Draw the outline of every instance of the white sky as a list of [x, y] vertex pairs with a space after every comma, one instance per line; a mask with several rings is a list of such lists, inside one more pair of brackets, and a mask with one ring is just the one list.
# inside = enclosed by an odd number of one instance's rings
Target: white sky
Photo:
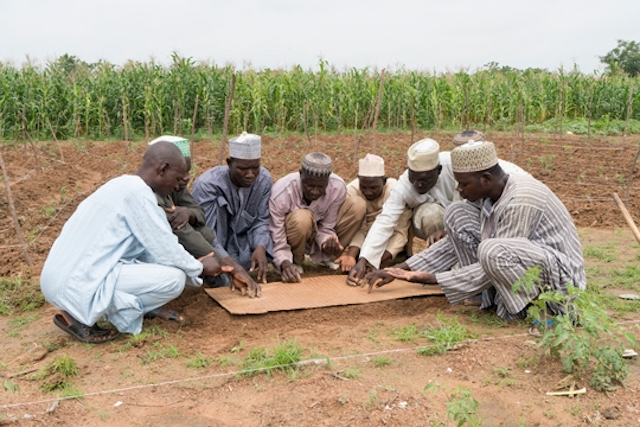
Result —
[[165, 65], [170, 62], [171, 52], [223, 65], [230, 62], [240, 69], [250, 64], [255, 68], [288, 68], [295, 64], [316, 69], [320, 56], [339, 69], [346, 67], [372, 67], [394, 69], [404, 65], [408, 69], [445, 71], [466, 68], [472, 71], [492, 61], [518, 68], [536, 67], [554, 70], [562, 66], [569, 69], [575, 63], [585, 73], [603, 69], [598, 58], [616, 46], [618, 39], [640, 41], [640, 0], [538, 0], [534, 1], [500, 0], [473, 1], [469, 0], [428, 1], [410, 0], [173, 0], [0, 0], [0, 61], [9, 61], [18, 66], [28, 57], [40, 64], [66, 53], [88, 62], [103, 59], [120, 65], [128, 60], [147, 61], [152, 58]]

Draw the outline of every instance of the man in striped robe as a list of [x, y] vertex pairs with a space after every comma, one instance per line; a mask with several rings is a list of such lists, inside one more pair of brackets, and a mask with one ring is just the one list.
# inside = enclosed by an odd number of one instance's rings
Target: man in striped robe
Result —
[[[451, 304], [457, 304], [483, 291], [482, 309], [495, 305], [498, 316], [507, 320], [525, 317], [528, 304], [539, 296], [542, 287], [566, 293], [569, 285], [585, 290], [586, 282], [582, 251], [575, 226], [567, 209], [547, 186], [530, 176], [523, 174], [506, 174], [499, 165], [495, 147], [492, 142], [470, 142], [454, 149], [451, 153], [452, 168], [460, 194], [466, 200], [452, 203], [445, 211], [444, 220], [447, 236], [426, 250], [391, 269], [374, 271], [367, 278], [370, 289], [385, 285], [397, 278], [428, 284], [439, 284]], [[523, 286], [514, 288], [514, 284], [524, 277], [526, 271], [536, 267], [540, 269], [540, 285], [530, 288]], [[561, 307], [550, 307], [552, 312], [559, 312]], [[461, 268], [450, 270], [458, 262]]]

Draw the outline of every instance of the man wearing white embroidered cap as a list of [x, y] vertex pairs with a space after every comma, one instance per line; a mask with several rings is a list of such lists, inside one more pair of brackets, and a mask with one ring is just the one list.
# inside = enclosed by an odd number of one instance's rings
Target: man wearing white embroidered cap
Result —
[[356, 264], [349, 272], [347, 284], [351, 285], [358, 284], [368, 270], [380, 268], [384, 253], [396, 227], [400, 224], [403, 213], [408, 209], [412, 212], [412, 222], [406, 228], [412, 227], [418, 237], [435, 240], [443, 229], [443, 218], [445, 207], [455, 200], [459, 200], [459, 196], [455, 190], [456, 185], [451, 168], [450, 153], [439, 151], [439, 145], [435, 140], [426, 138], [413, 144], [407, 152], [407, 159], [408, 168], [400, 177], [370, 229], [360, 251], [360, 257]]
[[268, 170], [261, 166], [261, 136], [245, 133], [229, 141], [229, 157], [226, 166], [217, 166], [203, 173], [194, 183], [193, 192], [194, 198], [205, 209], [206, 223], [216, 233], [212, 244], [217, 252], [224, 258], [233, 260], [235, 270], [256, 270], [258, 281], [266, 282], [267, 265], [272, 257], [273, 246], [269, 231], [269, 214], [268, 203], [272, 187], [272, 179]]
[[[342, 256], [334, 261], [340, 264], [343, 272], [348, 272], [354, 267], [361, 248], [369, 231], [377, 216], [381, 213], [383, 205], [388, 198], [397, 182], [396, 178], [386, 178], [384, 160], [382, 157], [372, 154], [367, 154], [364, 158], [359, 160], [359, 167], [358, 178], [347, 185], [348, 196], [359, 198], [365, 203], [366, 209], [365, 218], [360, 228], [352, 239]], [[382, 265], [391, 260], [405, 247], [408, 238], [407, 233], [411, 216], [411, 210], [407, 208], [402, 214], [387, 244], [381, 260]]]
[[[452, 166], [460, 195], [471, 203], [460, 202], [449, 204], [444, 217], [447, 236], [426, 250], [391, 269], [377, 271], [368, 275], [369, 289], [386, 285], [396, 277], [425, 284], [439, 284], [451, 304], [456, 304], [483, 291], [482, 309], [495, 305], [498, 316], [507, 320], [525, 317], [528, 305], [545, 288], [567, 294], [569, 285], [585, 290], [586, 282], [582, 251], [575, 226], [567, 209], [557, 197], [546, 185], [526, 174], [506, 174], [499, 163], [493, 142], [471, 142], [454, 149], [451, 154]], [[539, 269], [539, 286], [516, 288], [515, 284], [533, 268]], [[547, 307], [551, 314], [564, 314], [566, 309], [548, 301]], [[455, 263], [461, 265], [458, 269], [450, 270]]]

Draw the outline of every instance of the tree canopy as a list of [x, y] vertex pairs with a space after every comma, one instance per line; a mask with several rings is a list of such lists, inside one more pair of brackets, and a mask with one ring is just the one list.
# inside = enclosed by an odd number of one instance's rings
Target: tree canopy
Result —
[[610, 70], [613, 71], [620, 69], [632, 76], [640, 75], [640, 43], [635, 41], [618, 40], [618, 46], [605, 55], [600, 57], [601, 62], [607, 64]]

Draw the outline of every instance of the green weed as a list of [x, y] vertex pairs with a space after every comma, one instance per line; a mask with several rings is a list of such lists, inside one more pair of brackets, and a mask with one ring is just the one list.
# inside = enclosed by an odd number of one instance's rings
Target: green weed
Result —
[[9, 323], [10, 326], [15, 327], [22, 327], [27, 325], [38, 319], [40, 317], [37, 313], [29, 316], [17, 316], [11, 319]]
[[413, 342], [422, 335], [415, 324], [409, 326], [405, 326], [397, 328], [393, 328], [391, 331], [391, 336], [395, 339], [404, 342]]
[[436, 325], [428, 328], [424, 333], [424, 336], [433, 342], [427, 346], [420, 348], [417, 352], [422, 355], [431, 355], [443, 353], [452, 348], [455, 344], [471, 338], [476, 338], [466, 328], [458, 322], [457, 317], [446, 318], [438, 313]]
[[447, 400], [447, 425], [452, 419], [458, 427], [465, 425], [474, 427], [483, 425], [481, 419], [476, 415], [478, 406], [478, 401], [472, 395], [471, 391], [463, 387], [459, 386], [451, 390], [447, 390], [446, 385], [441, 387], [438, 382], [425, 385], [424, 391], [428, 391], [434, 394], [441, 390], [445, 395]]
[[298, 369], [297, 363], [302, 359], [302, 353], [304, 349], [300, 346], [296, 340], [289, 340], [283, 343], [279, 343], [270, 350], [260, 347], [250, 349], [249, 354], [241, 361], [242, 369], [240, 374], [250, 376], [263, 371], [269, 377], [275, 369], [285, 372], [289, 372]]
[[79, 371], [75, 362], [72, 358], [67, 355], [62, 355], [53, 360], [52, 362], [35, 375], [35, 378], [43, 380], [39, 387], [41, 391], [47, 392], [58, 391], [67, 396], [73, 396], [81, 394], [71, 385], [70, 378], [79, 375]]
[[202, 353], [198, 350], [194, 356], [194, 357], [186, 361], [186, 366], [193, 368], [200, 369], [209, 367], [215, 359], [212, 357], [207, 357], [201, 354]]
[[362, 406], [365, 411], [370, 411], [374, 409], [377, 400], [379, 395], [377, 391], [378, 390], [372, 389], [368, 391], [368, 400], [364, 402]]
[[40, 290], [38, 281], [24, 279], [20, 276], [16, 276], [11, 278], [0, 278], [0, 315], [10, 315], [17, 309], [23, 312], [29, 312], [44, 305], [44, 298]]
[[382, 367], [390, 365], [392, 361], [390, 358], [384, 357], [375, 357], [372, 361], [373, 365], [379, 368]]
[[131, 336], [124, 345], [120, 351], [124, 352], [134, 347], [140, 347], [146, 343], [150, 339], [158, 337], [163, 338], [168, 338], [168, 333], [165, 329], [161, 327], [156, 325], [151, 326], [142, 330], [140, 334]]
[[611, 253], [607, 250], [605, 250], [609, 248], [601, 248], [603, 247], [598, 248], [591, 246], [586, 246], [583, 251], [584, 256], [587, 258], [596, 259], [608, 263], [617, 260], [617, 255]]
[[356, 379], [359, 377], [360, 373], [360, 372], [358, 369], [354, 368], [350, 368], [348, 369], [347, 369], [340, 374], [346, 378], [352, 379]]
[[169, 358], [175, 358], [181, 356], [178, 350], [175, 346], [171, 345], [167, 346], [168, 347], [164, 347], [159, 343], [157, 342], [153, 344], [154, 349], [147, 351], [146, 361], [149, 362], [162, 359]]
[[528, 270], [523, 278], [514, 285], [514, 290], [524, 285], [528, 290], [535, 286], [540, 288], [541, 292], [528, 309], [528, 321], [540, 321], [542, 316], [547, 316], [548, 307], [557, 307], [564, 314], [553, 317], [555, 324], [549, 327], [540, 328], [542, 335], [539, 346], [543, 355], [548, 354], [562, 361], [563, 371], [578, 376], [589, 375], [591, 387], [599, 391], [616, 390], [616, 384], [624, 385], [629, 369], [627, 362], [621, 356], [627, 342], [635, 347], [637, 342], [631, 333], [623, 331], [607, 314], [601, 303], [601, 298], [595, 293], [582, 291], [571, 286], [568, 287], [568, 295], [543, 288], [540, 282], [540, 268], [533, 268]]
[[553, 154], [547, 154], [539, 156], [538, 160], [540, 164], [544, 169], [548, 170], [552, 170], [555, 160], [555, 155]]
[[19, 384], [13, 382], [8, 380], [5, 380], [3, 383], [3, 388], [5, 391], [9, 391], [15, 393], [19, 392]]

